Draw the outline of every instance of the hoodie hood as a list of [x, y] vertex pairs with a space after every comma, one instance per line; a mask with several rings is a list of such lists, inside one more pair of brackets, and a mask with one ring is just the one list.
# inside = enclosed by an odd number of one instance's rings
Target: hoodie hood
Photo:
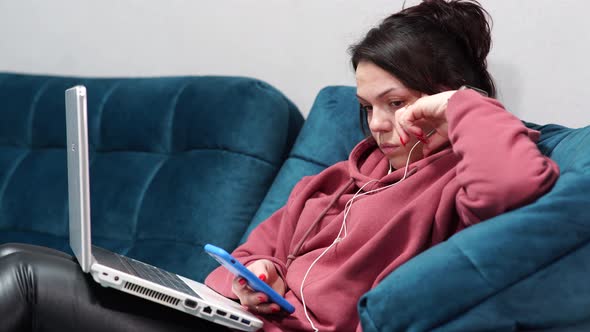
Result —
[[538, 143], [541, 134], [540, 131], [534, 130], [535, 129], [525, 128], [527, 129], [527, 133], [529, 137], [533, 142]]
[[[368, 137], [359, 143], [351, 152], [348, 161], [348, 167], [351, 179], [353, 179], [358, 188], [367, 184], [370, 180], [374, 182], [366, 186], [363, 191], [376, 189], [396, 182], [402, 179], [406, 172], [405, 168], [395, 169], [389, 175], [389, 162], [387, 158], [379, 148], [373, 137]], [[433, 161], [448, 153], [451, 153], [451, 148], [447, 147], [439, 151], [422, 159], [409, 164], [406, 176], [406, 178], [411, 176]]]

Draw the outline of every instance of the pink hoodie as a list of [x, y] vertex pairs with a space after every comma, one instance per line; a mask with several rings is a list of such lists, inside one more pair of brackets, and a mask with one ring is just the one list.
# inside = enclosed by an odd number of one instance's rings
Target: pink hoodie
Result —
[[[407, 178], [387, 189], [356, 198], [346, 219], [347, 236], [328, 251], [312, 268], [305, 282], [304, 295], [309, 315], [320, 331], [361, 331], [356, 307], [358, 299], [399, 266], [426, 249], [444, 240], [465, 227], [532, 202], [551, 188], [559, 174], [558, 165], [540, 153], [535, 143], [540, 133], [528, 129], [496, 100], [483, 97], [470, 89], [456, 92], [449, 101], [447, 112], [450, 146], [410, 165]], [[286, 205], [256, 228], [245, 243], [232, 253], [245, 265], [259, 259], [268, 259], [274, 262], [288, 288], [284, 297], [296, 307], [295, 313], [287, 317], [263, 316], [265, 331], [287, 331], [312, 330], [304, 312], [300, 290], [301, 283], [312, 262], [333, 243], [342, 226], [345, 205], [363, 185], [372, 180], [378, 180], [364, 187], [364, 192], [391, 184], [403, 178], [404, 168], [388, 174], [388, 162], [371, 137], [359, 143], [351, 153], [348, 161], [338, 163], [317, 175], [303, 178], [294, 188]], [[208, 276], [205, 283], [227, 297], [236, 298], [231, 289], [233, 275], [219, 267]]]

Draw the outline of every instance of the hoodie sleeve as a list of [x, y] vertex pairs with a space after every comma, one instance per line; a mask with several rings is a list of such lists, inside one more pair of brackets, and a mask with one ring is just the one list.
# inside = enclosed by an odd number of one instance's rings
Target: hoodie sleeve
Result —
[[549, 190], [558, 178], [559, 170], [556, 163], [541, 153], [533, 140], [538, 138], [538, 133], [525, 127], [519, 119], [507, 111], [497, 100], [484, 97], [471, 90], [462, 90], [457, 92], [450, 98], [447, 108], [448, 131], [453, 151], [461, 158], [456, 171], [460, 187], [456, 200], [456, 205], [460, 218], [466, 225], [470, 225], [532, 202]]
[[[283, 279], [286, 271], [286, 261], [292, 234], [295, 228], [295, 222], [287, 218], [289, 207], [298, 195], [302, 188], [309, 182], [310, 178], [303, 178], [295, 187], [291, 193], [286, 205], [281, 208], [255, 228], [249, 236], [246, 242], [233, 251], [232, 255], [243, 264], [247, 265], [257, 260], [263, 259], [267, 259], [273, 262], [279, 274]], [[220, 266], [208, 275], [205, 281], [205, 284], [221, 294], [229, 298], [237, 299], [232, 290], [232, 282], [235, 276], [226, 269]]]

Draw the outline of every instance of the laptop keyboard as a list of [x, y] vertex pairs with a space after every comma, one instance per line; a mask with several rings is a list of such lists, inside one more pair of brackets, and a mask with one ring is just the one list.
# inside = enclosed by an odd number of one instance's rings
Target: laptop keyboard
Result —
[[194, 296], [200, 298], [190, 287], [175, 274], [169, 272], [153, 266], [121, 255], [117, 255], [124, 265], [130, 266], [137, 276], [144, 279], [169, 288]]

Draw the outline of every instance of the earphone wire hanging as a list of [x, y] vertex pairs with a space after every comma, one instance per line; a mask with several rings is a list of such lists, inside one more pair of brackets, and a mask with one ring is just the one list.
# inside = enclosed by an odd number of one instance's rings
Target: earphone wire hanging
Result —
[[[304, 313], [314, 332], [319, 332], [308, 313], [303, 291], [305, 282], [314, 265], [335, 245], [343, 240], [347, 235], [346, 219], [351, 209], [353, 203], [356, 198], [387, 189], [401, 182], [407, 177], [410, 160], [413, 150], [422, 142], [418, 141], [414, 145], [409, 152], [405, 167], [404, 174], [401, 179], [389, 185], [369, 191], [359, 195], [359, 194], [368, 184], [379, 181], [377, 180], [373, 180], [369, 181], [362, 186], [345, 205], [343, 220], [343, 222], [339, 232], [333, 243], [324, 250], [310, 265], [303, 278], [300, 288], [300, 293], [304, 311]], [[435, 132], [435, 128], [427, 134], [427, 138]], [[340, 237], [343, 232], [344, 236]]]

